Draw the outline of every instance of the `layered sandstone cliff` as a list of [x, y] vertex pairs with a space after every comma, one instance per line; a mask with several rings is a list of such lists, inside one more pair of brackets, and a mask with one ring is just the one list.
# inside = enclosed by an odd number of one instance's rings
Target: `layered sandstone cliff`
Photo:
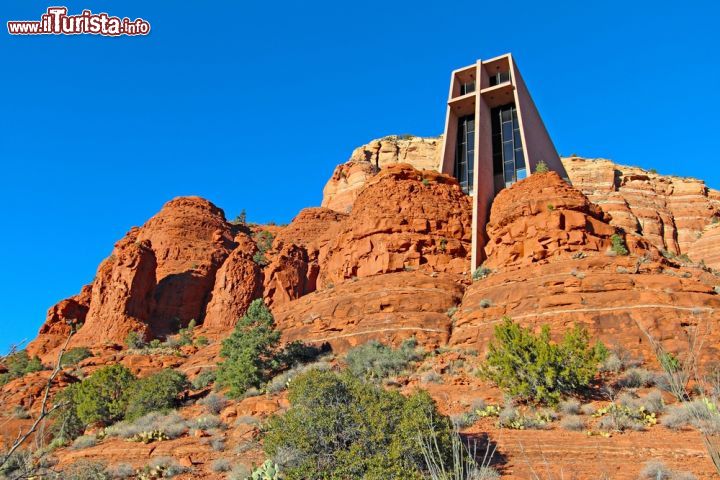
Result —
[[[720, 217], [720, 192], [709, 188], [701, 180], [665, 175], [635, 167], [622, 166], [605, 159], [587, 159], [579, 157], [567, 157], [562, 160], [572, 184], [610, 216], [609, 223], [631, 233], [639, 234], [659, 249], [674, 255], [688, 254], [695, 261], [703, 260], [709, 267], [720, 268], [717, 258], [720, 254], [720, 246], [713, 248], [707, 238], [694, 249], [693, 244], [702, 237], [705, 228]], [[355, 200], [365, 184], [384, 167], [397, 161], [403, 161], [417, 168], [437, 169], [442, 148], [442, 138], [401, 140], [396, 137], [386, 137], [356, 149], [346, 163], [338, 166], [324, 188], [323, 206], [342, 212], [350, 211]], [[408, 152], [409, 145], [415, 145], [414, 149]]]

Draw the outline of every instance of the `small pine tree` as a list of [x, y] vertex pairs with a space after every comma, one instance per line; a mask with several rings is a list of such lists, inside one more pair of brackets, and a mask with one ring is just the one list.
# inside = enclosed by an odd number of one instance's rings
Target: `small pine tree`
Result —
[[613, 234], [611, 237], [611, 250], [616, 254], [621, 256], [625, 256], [629, 254], [629, 252], [627, 248], [624, 240], [621, 236], [617, 234]]
[[73, 392], [73, 396], [78, 418], [86, 425], [98, 422], [108, 425], [124, 417], [128, 402], [130, 387], [137, 378], [128, 369], [119, 363], [99, 369], [89, 377], [81, 382]]
[[170, 369], [165, 369], [160, 372], [138, 380], [133, 384], [128, 395], [128, 401], [125, 419], [133, 420], [153, 411], [166, 411], [179, 405], [179, 395], [189, 387], [188, 379], [183, 373]]
[[225, 360], [218, 365], [217, 376], [217, 384], [222, 387], [229, 387], [229, 396], [237, 398], [244, 394], [246, 390], [252, 387], [258, 388], [269, 379], [276, 367], [275, 356], [280, 338], [280, 333], [275, 330], [274, 319], [271, 313], [261, 299], [256, 299], [251, 304], [243, 317], [238, 321], [232, 334], [223, 341], [220, 356]]
[[558, 402], [562, 395], [575, 392], [587, 386], [597, 372], [599, 364], [607, 354], [607, 350], [599, 343], [594, 347], [589, 347], [589, 337], [586, 330], [577, 325], [567, 333], [559, 344], [551, 343], [549, 326], [544, 325], [539, 335], [535, 335], [531, 330], [521, 327], [506, 316], [504, 322], [495, 328], [495, 337], [490, 345], [485, 364], [480, 368], [481, 375], [495, 383], [510, 395], [537, 402], [554, 404]]

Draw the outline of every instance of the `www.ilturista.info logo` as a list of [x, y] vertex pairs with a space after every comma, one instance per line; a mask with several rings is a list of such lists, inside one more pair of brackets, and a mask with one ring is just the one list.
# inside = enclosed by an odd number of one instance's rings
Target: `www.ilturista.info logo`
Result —
[[91, 34], [108, 36], [135, 35], [147, 35], [150, 31], [150, 23], [140, 18], [133, 20], [111, 16], [106, 13], [95, 14], [88, 10], [84, 10], [78, 15], [67, 15], [68, 9], [64, 7], [49, 7], [46, 13], [42, 15], [40, 21], [7, 21], [8, 32], [13, 35], [62, 35]]

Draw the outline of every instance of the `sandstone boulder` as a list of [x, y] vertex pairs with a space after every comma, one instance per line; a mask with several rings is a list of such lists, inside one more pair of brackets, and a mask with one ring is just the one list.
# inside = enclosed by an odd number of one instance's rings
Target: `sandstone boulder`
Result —
[[319, 271], [319, 255], [331, 239], [334, 232], [345, 215], [325, 208], [308, 208], [301, 211], [290, 224], [276, 235], [272, 250], [268, 255], [270, 262], [264, 271], [264, 291], [266, 303], [270, 305], [296, 299], [315, 290]]
[[605, 252], [610, 250], [612, 236], [616, 234], [624, 238], [631, 253], [649, 254], [657, 257], [659, 252], [639, 237], [626, 236], [623, 232], [607, 223], [609, 219], [598, 206], [592, 203], [579, 191], [567, 183], [554, 172], [535, 174], [499, 192], [493, 203], [487, 228], [488, 241], [485, 248], [487, 259], [484, 266], [491, 268], [541, 261], [553, 256], [570, 256], [578, 252]]
[[367, 183], [358, 197], [350, 214], [340, 224], [325, 252], [321, 252], [320, 277], [320, 287], [352, 278], [418, 268], [424, 268], [439, 271], [462, 272], [468, 269], [468, 256], [470, 252], [472, 213], [469, 197], [462, 192], [456, 180], [448, 176], [429, 171], [420, 171], [407, 164], [397, 164], [385, 169]]

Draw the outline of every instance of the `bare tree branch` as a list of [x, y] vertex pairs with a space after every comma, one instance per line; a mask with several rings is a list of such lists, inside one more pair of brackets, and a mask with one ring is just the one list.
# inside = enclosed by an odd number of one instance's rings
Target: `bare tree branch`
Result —
[[62, 359], [71, 338], [74, 333], [74, 329], [71, 329], [70, 333], [59, 352], [57, 361], [53, 370], [46, 384], [42, 400], [40, 412], [30, 428], [25, 433], [21, 430], [10, 448], [0, 459], [0, 468], [4, 467], [13, 455], [39, 427], [52, 412], [64, 406], [64, 403], [56, 404], [49, 408], [48, 407], [49, 396], [52, 384], [62, 368]]

